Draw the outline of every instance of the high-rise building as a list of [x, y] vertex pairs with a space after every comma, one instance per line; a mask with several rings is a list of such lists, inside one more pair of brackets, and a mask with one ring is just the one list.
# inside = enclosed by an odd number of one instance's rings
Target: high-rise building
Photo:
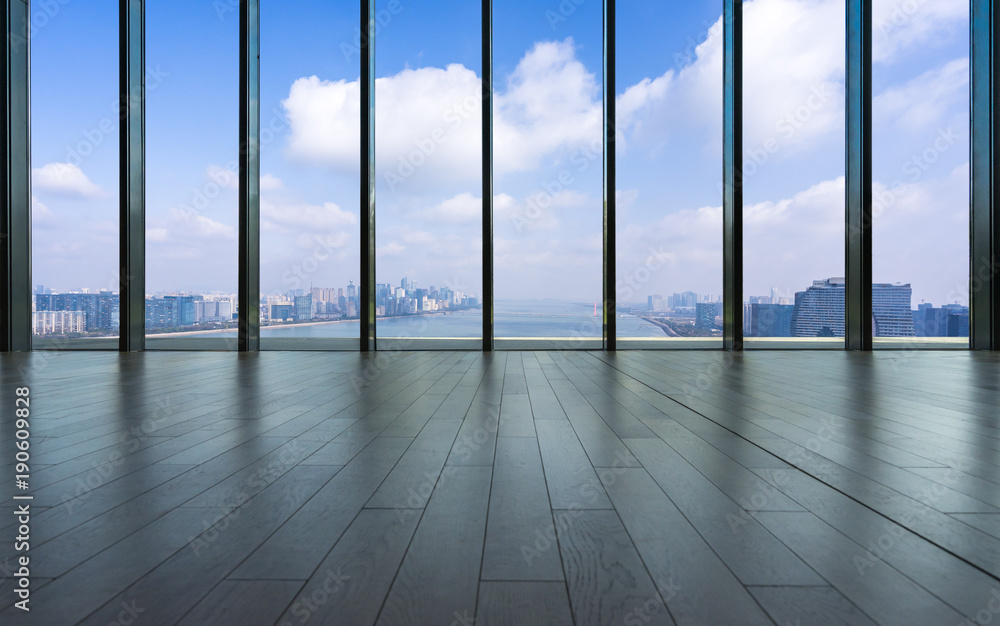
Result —
[[36, 311], [32, 313], [33, 334], [38, 335], [59, 335], [80, 334], [86, 331], [86, 314], [81, 311]]
[[747, 336], [754, 337], [792, 337], [791, 326], [795, 306], [791, 305], [754, 303], [748, 305], [749, 317], [747, 327]]
[[198, 321], [196, 303], [203, 303], [203, 296], [166, 295], [161, 298], [150, 298], [146, 300], [146, 306], [145, 315], [147, 328], [163, 329], [184, 327], [193, 325]]
[[312, 296], [311, 295], [299, 296], [295, 296], [293, 303], [294, 317], [297, 321], [312, 320], [313, 318], [313, 313]]
[[957, 312], [949, 314], [947, 318], [947, 337], [968, 337], [970, 332], [969, 323], [969, 315], [967, 307], [964, 312]]
[[211, 301], [199, 300], [194, 302], [195, 318], [196, 323], [224, 322], [233, 319], [232, 303], [228, 300]]
[[843, 337], [845, 333], [845, 280], [841, 278], [829, 278], [829, 279], [814, 281], [812, 286], [805, 291], [796, 293], [790, 325], [790, 335], [794, 337]]
[[[804, 292], [797, 293], [791, 322], [791, 335], [797, 337], [843, 337], [845, 333], [845, 281], [842, 277], [816, 281]], [[913, 288], [908, 284], [882, 284], [873, 284], [873, 306], [872, 327], [874, 336], [887, 337], [914, 336], [913, 317], [909, 307]]]
[[967, 337], [968, 333], [966, 328], [969, 311], [967, 306], [955, 304], [946, 305], [935, 309], [931, 303], [921, 303], [916, 310], [912, 311], [914, 334], [920, 337]]
[[873, 316], [873, 336], [880, 337], [914, 337], [913, 317], [911, 311], [912, 289], [910, 284], [878, 284], [873, 284], [872, 292], [873, 298], [872, 306]]
[[79, 311], [84, 313], [86, 320], [85, 332], [105, 332], [110, 333], [117, 332], [119, 327], [119, 297], [117, 293], [103, 291], [99, 293], [48, 293], [35, 295], [35, 311]]
[[716, 303], [696, 303], [695, 323], [695, 327], [699, 329], [712, 329], [716, 328], [716, 320], [717, 308]]
[[293, 305], [289, 303], [276, 303], [270, 305], [270, 319], [273, 321], [287, 321], [293, 317]]

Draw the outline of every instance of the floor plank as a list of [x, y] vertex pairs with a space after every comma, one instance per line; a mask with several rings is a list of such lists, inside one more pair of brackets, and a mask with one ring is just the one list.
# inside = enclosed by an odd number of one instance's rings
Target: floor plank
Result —
[[[1000, 355], [975, 352], [644, 351], [416, 352], [391, 350], [377, 353], [272, 352], [0, 353], [0, 398], [27, 384], [32, 391], [31, 617], [7, 604], [0, 608], [2, 624], [108, 624], [135, 617], [135, 623], [346, 624], [602, 624], [895, 625], [985, 623], [1000, 598]], [[19, 525], [8, 485], [0, 497], [0, 532], [13, 535]], [[0, 560], [0, 591], [13, 596], [15, 563], [7, 553]], [[0, 469], [14, 473], [13, 446], [0, 446]], [[13, 422], [0, 418], [0, 440], [14, 440]]]

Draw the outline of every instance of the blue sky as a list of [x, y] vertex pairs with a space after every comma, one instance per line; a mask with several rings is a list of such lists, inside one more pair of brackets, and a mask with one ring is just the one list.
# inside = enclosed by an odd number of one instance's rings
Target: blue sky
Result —
[[[601, 137], [601, 4], [595, 0], [495, 2], [496, 282], [498, 298], [555, 298], [589, 303], [600, 297], [601, 166], [590, 145]], [[617, 87], [621, 128], [619, 155], [619, 300], [643, 301], [650, 293], [721, 293], [721, 38], [719, 2], [619, 2]], [[378, 281], [396, 283], [404, 275], [424, 286], [447, 285], [470, 292], [480, 292], [478, 109], [474, 99], [481, 71], [478, 2], [401, 0], [402, 10], [383, 23], [376, 40]], [[752, 163], [746, 190], [746, 295], [792, 295], [818, 279], [843, 274], [843, 0], [755, 0], [745, 3], [745, 142], [748, 152], [770, 145], [765, 161]], [[358, 55], [349, 52], [357, 34], [357, 8], [351, 3], [262, 1], [262, 123], [274, 131], [262, 141], [262, 289], [274, 293], [310, 286], [340, 287], [357, 278], [358, 168], [356, 127]], [[961, 286], [967, 281], [968, 3], [952, 0], [921, 3], [910, 14], [903, 0], [875, 0], [875, 177], [882, 204], [875, 221], [875, 280], [913, 283], [915, 302], [964, 302]], [[148, 290], [236, 291], [236, 188], [232, 173], [237, 137], [238, 17], [206, 0], [148, 2], [147, 213]], [[117, 248], [117, 2], [94, 0], [63, 5], [33, 35], [34, 281], [61, 290], [114, 286]], [[806, 116], [792, 127], [781, 120], [798, 112]]]

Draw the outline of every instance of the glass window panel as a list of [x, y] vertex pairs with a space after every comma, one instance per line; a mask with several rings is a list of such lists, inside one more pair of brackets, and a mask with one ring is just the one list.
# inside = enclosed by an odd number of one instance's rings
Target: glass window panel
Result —
[[[480, 349], [482, 333], [482, 145], [481, 16], [480, 3], [458, 0], [412, 3], [383, 0], [377, 2], [375, 118], [376, 188], [376, 295], [378, 348], [459, 348]], [[446, 21], [448, 36], [437, 36]]]
[[196, 0], [151, 0], [146, 3], [146, 61], [151, 70], [146, 81], [146, 325], [148, 349], [235, 349], [238, 264], [238, 219], [239, 11], [225, 3], [208, 3]]
[[261, 349], [357, 349], [359, 345], [360, 271], [359, 207], [360, 173], [360, 51], [359, 4], [298, 0], [291, 2], [263, 0], [261, 8]]
[[722, 169], [722, 27], [721, 4], [714, 0], [678, 4], [641, 0], [617, 5], [617, 91], [617, 242], [616, 295], [618, 302], [617, 332], [620, 348], [659, 347], [721, 347], [722, 217], [720, 176]]
[[845, 200], [845, 0], [755, 0], [744, 3], [744, 330], [746, 347], [844, 347]]
[[602, 335], [603, 183], [603, 62], [602, 3], [539, 3], [526, 0], [512, 0], [494, 5], [495, 261], [495, 344], [501, 348], [537, 347], [600, 348]]
[[969, 330], [969, 10], [968, 0], [945, 0], [929, 3], [917, 3], [904, 0], [873, 0], [873, 331], [876, 347], [896, 347], [916, 344], [928, 347], [968, 347]]
[[31, 3], [31, 66], [32, 252], [34, 348], [46, 349], [116, 349], [119, 326], [118, 233], [118, 144], [119, 140], [118, 77], [118, 6], [110, 0], [93, 0], [83, 3]]

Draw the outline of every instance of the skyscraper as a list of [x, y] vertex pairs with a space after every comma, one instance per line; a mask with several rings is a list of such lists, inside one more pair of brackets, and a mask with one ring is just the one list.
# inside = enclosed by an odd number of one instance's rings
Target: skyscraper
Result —
[[[804, 292], [797, 293], [791, 322], [791, 335], [797, 337], [843, 337], [845, 332], [845, 281], [842, 277], [816, 281]], [[873, 310], [872, 323], [874, 336], [885, 337], [914, 336], [913, 318], [910, 308], [912, 289], [910, 284], [883, 284], [873, 284]]]
[[814, 282], [805, 292], [796, 293], [789, 334], [794, 337], [843, 337], [845, 333], [845, 280], [841, 278], [831, 278]]
[[788, 337], [792, 335], [791, 330], [792, 319], [795, 307], [791, 305], [753, 303], [748, 305], [749, 309], [749, 330], [746, 336], [755, 337]]
[[911, 311], [912, 289], [910, 284], [873, 284], [873, 335], [877, 337], [914, 337], [913, 317]]
[[716, 327], [716, 319], [717, 307], [715, 303], [696, 303], [695, 327], [701, 329], [712, 329]]
[[86, 332], [104, 331], [109, 332], [117, 332], [119, 325], [119, 297], [117, 293], [103, 291], [99, 293], [85, 293], [35, 294], [35, 307], [37, 311], [82, 311], [85, 315]]
[[309, 320], [313, 319], [313, 309], [312, 298], [311, 294], [304, 296], [295, 296], [293, 303], [294, 317], [297, 321]]

